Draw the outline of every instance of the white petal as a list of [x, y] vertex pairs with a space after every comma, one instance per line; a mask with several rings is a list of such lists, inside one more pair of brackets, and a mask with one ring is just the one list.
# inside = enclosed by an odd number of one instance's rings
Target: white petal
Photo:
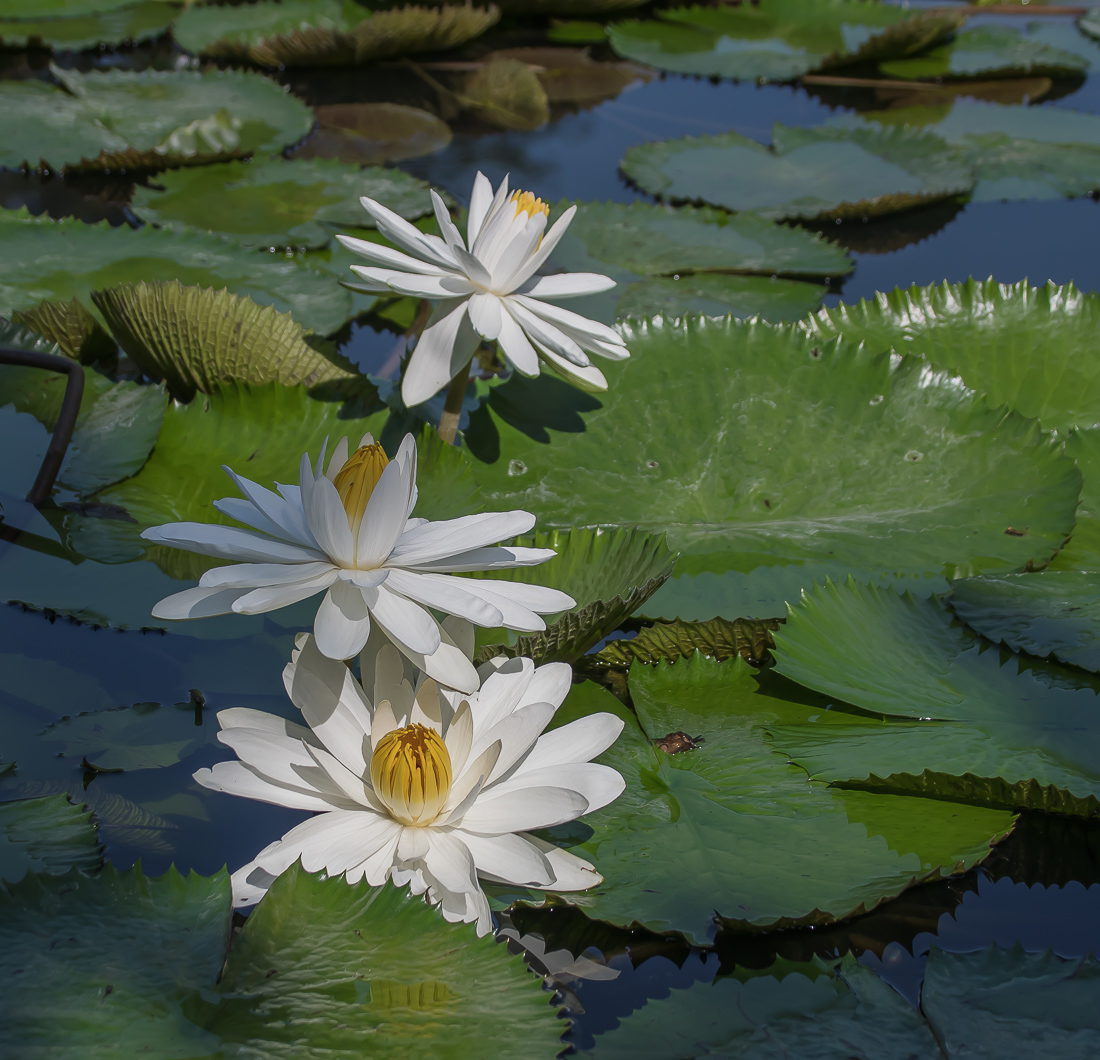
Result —
[[141, 535], [143, 539], [202, 554], [233, 560], [260, 562], [310, 562], [325, 559], [323, 555], [316, 550], [285, 542], [254, 531], [214, 524], [205, 524], [194, 522], [180, 522], [147, 528]]
[[385, 245], [344, 235], [336, 235], [337, 240], [351, 251], [386, 269], [431, 275], [451, 275], [454, 267], [443, 268], [426, 262]]
[[306, 563], [281, 564], [269, 563], [242, 563], [224, 567], [215, 567], [203, 574], [199, 583], [201, 587], [236, 587], [242, 589], [264, 586], [271, 586], [303, 581], [334, 569], [331, 563], [324, 561]]
[[452, 789], [436, 823], [439, 826], [458, 823], [480, 793], [485, 781], [495, 765], [501, 751], [500, 742], [494, 742], [477, 755], [469, 760], [461, 774], [455, 776], [452, 785]]
[[444, 739], [451, 761], [453, 778], [464, 774], [472, 745], [474, 728], [471, 708], [469, 702], [464, 701], [455, 713], [448, 726]]
[[331, 455], [325, 475], [330, 481], [334, 481], [339, 472], [348, 459], [349, 451], [349, 442], [347, 436], [340, 438]]
[[516, 296], [509, 298], [509, 311], [535, 345], [547, 348], [571, 362], [583, 367], [588, 366], [590, 362], [580, 343], [567, 333], [528, 309]]
[[596, 393], [605, 391], [609, 388], [607, 381], [601, 370], [594, 365], [583, 367], [578, 366], [544, 347], [538, 346], [539, 355], [555, 371], [567, 381], [583, 390]]
[[[278, 527], [280, 534], [307, 547], [318, 548], [317, 543], [309, 529], [300, 503], [296, 504], [281, 497], [276, 493], [236, 474], [230, 468], [223, 466], [223, 468], [249, 503], [253, 505], [257, 511]], [[215, 502], [216, 507], [224, 502]]]
[[396, 713], [388, 700], [384, 699], [376, 703], [372, 721], [371, 736], [372, 746], [377, 746], [386, 735], [402, 725], [403, 713]]
[[577, 793], [587, 801], [588, 809], [584, 812], [592, 812], [606, 806], [621, 795], [625, 787], [625, 781], [617, 771], [604, 765], [589, 762], [585, 763], [563, 764], [558, 763], [519, 773], [494, 785], [488, 785], [482, 797], [513, 795], [528, 789], [542, 789], [548, 786], [561, 787]]
[[217, 718], [220, 729], [225, 730], [233, 728], [248, 728], [294, 738], [299, 741], [311, 738], [310, 729], [295, 722], [252, 708], [236, 707], [218, 711]]
[[458, 230], [451, 220], [450, 215], [444, 202], [434, 189], [430, 189], [430, 195], [436, 220], [445, 241], [453, 252], [456, 248], [465, 250], [465, 244]]
[[[442, 521], [426, 522], [404, 533], [392, 551], [389, 562], [391, 566], [406, 566], [448, 558], [491, 543], [507, 539], [525, 533], [535, 525], [535, 515], [521, 510], [504, 512], [480, 513]], [[547, 559], [557, 554], [552, 550], [542, 550]]]
[[568, 208], [547, 232], [537, 250], [530, 256], [525, 264], [511, 278], [512, 290], [518, 288], [537, 272], [549, 257], [564, 234], [576, 213], [577, 208], [575, 205]]
[[179, 620], [208, 617], [230, 613], [234, 602], [244, 592], [240, 587], [227, 588], [213, 588], [196, 587], [172, 595], [163, 599], [153, 606], [151, 613], [153, 617], [172, 620]]
[[347, 515], [335, 485], [323, 475], [316, 479], [305, 502], [306, 517], [314, 536], [327, 556], [338, 566], [350, 567], [354, 565], [354, 544]]
[[[439, 647], [428, 656], [411, 651], [386, 629], [387, 633], [402, 652], [422, 671], [441, 684], [465, 693], [470, 693], [476, 690], [480, 683], [478, 675], [470, 660], [461, 648], [457, 647], [444, 630], [440, 629], [441, 641]], [[385, 628], [385, 623], [375, 615], [377, 623]]]
[[474, 753], [480, 753], [480, 748], [499, 740], [502, 748], [496, 764], [485, 782], [485, 787], [490, 788], [503, 776], [530, 750], [557, 710], [557, 706], [544, 703], [534, 703], [523, 707], [504, 718], [484, 733], [480, 733], [474, 745]]
[[366, 592], [367, 602], [373, 617], [377, 620], [400, 649], [414, 655], [429, 655], [437, 649], [441, 640], [441, 634], [437, 622], [424, 608], [391, 589], [388, 583]]
[[360, 202], [371, 215], [380, 233], [398, 246], [415, 256], [438, 266], [453, 267], [455, 263], [452, 255], [444, 242], [440, 239], [422, 233], [410, 223], [400, 216], [369, 197], [361, 197]]
[[539, 375], [538, 353], [519, 323], [507, 308], [503, 314], [498, 341], [501, 350], [510, 363], [522, 374], [531, 377]]
[[420, 560], [414, 564], [402, 562], [401, 566], [418, 571], [438, 573], [452, 573], [486, 571], [538, 565], [554, 557], [557, 553], [551, 549], [536, 549], [514, 546], [500, 546], [478, 548], [434, 560]]
[[480, 591], [491, 592], [494, 602], [504, 599], [521, 608], [541, 614], [549, 614], [567, 610], [576, 606], [576, 601], [566, 593], [544, 586], [522, 582], [486, 578], [478, 580]]
[[534, 278], [524, 285], [518, 293], [539, 299], [568, 298], [603, 292], [616, 286], [616, 281], [605, 275], [593, 273], [564, 273], [555, 275]]
[[480, 890], [477, 880], [475, 862], [470, 850], [458, 835], [435, 829], [426, 828], [418, 830], [428, 834], [428, 849], [424, 859], [426, 869], [439, 883], [450, 891], [466, 893]]
[[478, 289], [464, 276], [455, 274], [437, 275], [426, 275], [372, 267], [353, 265], [350, 270], [367, 282], [367, 286], [378, 289], [377, 285], [384, 285], [395, 292], [408, 296], [435, 299], [448, 299], [468, 295]]
[[526, 787], [494, 798], [491, 792], [484, 792], [464, 815], [461, 822], [463, 829], [481, 834], [492, 835], [553, 827], [575, 819], [587, 811], [589, 802], [578, 792], [558, 787]]
[[472, 660], [475, 653], [475, 630], [473, 625], [468, 621], [457, 616], [448, 616], [442, 623], [443, 628], [455, 644]]
[[549, 860], [536, 845], [525, 836], [513, 834], [505, 834], [497, 836], [481, 836], [457, 828], [455, 833], [465, 843], [473, 857], [478, 872], [508, 883], [525, 886], [546, 887], [554, 882], [555, 876]]
[[415, 602], [448, 614], [460, 616], [480, 626], [491, 627], [499, 625], [503, 620], [503, 615], [499, 610], [481, 598], [475, 590], [471, 591], [461, 582], [470, 581], [441, 575], [392, 570], [386, 584]]
[[468, 308], [469, 317], [473, 328], [485, 338], [491, 340], [496, 339], [500, 332], [502, 321], [502, 311], [501, 300], [494, 294], [487, 292], [480, 292], [472, 295], [469, 301]]
[[345, 799], [336, 801], [305, 789], [282, 786], [265, 779], [239, 761], [218, 762], [210, 769], [200, 769], [193, 774], [193, 779], [206, 788], [290, 808], [314, 811], [325, 811], [337, 808], [345, 808]]
[[480, 231], [493, 199], [493, 193], [491, 183], [485, 175], [479, 171], [475, 178], [470, 198], [467, 221], [467, 244], [472, 247]]
[[610, 713], [600, 713], [587, 716], [543, 734], [517, 771], [516, 775], [547, 766], [587, 762], [601, 754], [615, 742], [624, 727], [623, 720]]
[[360, 589], [373, 589], [388, 579], [389, 571], [384, 569], [370, 570], [360, 570], [338, 569], [338, 577]]
[[310, 863], [318, 867], [312, 868], [303, 861], [303, 867], [310, 871], [324, 870], [331, 876], [339, 875], [361, 864], [368, 858], [385, 848], [393, 838], [398, 826], [388, 818], [368, 811], [347, 812], [348, 821], [343, 829], [334, 829], [329, 835], [329, 845], [311, 853]]
[[553, 889], [557, 891], [574, 891], [585, 890], [602, 882], [603, 878], [589, 862], [569, 852], [559, 848], [537, 836], [525, 837], [542, 851], [550, 863], [555, 875]]
[[513, 290], [512, 277], [519, 272], [538, 245], [545, 231], [547, 218], [545, 214], [538, 213], [523, 220], [522, 215], [516, 219], [521, 222], [522, 227], [513, 226], [511, 237], [496, 259], [493, 269], [494, 288], [502, 293]]
[[481, 340], [470, 324], [466, 313], [467, 299], [456, 302], [451, 300], [440, 303], [433, 313], [433, 318], [416, 344], [402, 380], [402, 398], [408, 407], [418, 405], [430, 398], [450, 382], [451, 378], [466, 367]]
[[474, 717], [475, 725], [475, 738], [528, 702], [527, 691], [535, 675], [534, 663], [527, 657], [505, 660], [497, 665], [483, 667], [482, 686], [478, 694]]
[[559, 705], [564, 701], [572, 686], [573, 671], [571, 665], [564, 663], [548, 663], [536, 668], [524, 693], [523, 702], [546, 702]]
[[367, 857], [357, 869], [349, 871], [348, 876], [349, 880], [360, 875], [369, 885], [377, 887], [384, 883], [392, 868], [397, 846], [402, 829], [396, 822], [390, 822], [392, 828], [388, 837], [375, 853]]
[[532, 297], [517, 294], [512, 296], [509, 301], [513, 305], [517, 302], [536, 316], [555, 325], [582, 343], [588, 338], [596, 339], [614, 346], [624, 345], [621, 335], [609, 326], [559, 306], [544, 302]]
[[493, 238], [490, 229], [496, 230], [508, 224], [515, 212], [507, 201], [509, 189], [509, 179], [507, 174], [496, 191], [476, 236], [473, 240], [468, 238], [468, 247], [471, 252], [480, 258], [483, 250]]
[[[370, 628], [370, 618], [363, 591], [343, 580], [338, 580], [330, 588], [317, 611], [313, 629], [320, 652], [332, 659], [347, 659], [358, 653], [366, 643]], [[368, 590], [377, 593], [382, 589]]]
[[327, 589], [336, 579], [337, 573], [330, 565], [321, 574], [297, 582], [257, 588], [239, 597], [233, 604], [234, 612], [245, 614], [257, 614], [287, 606], [315, 595]]
[[356, 548], [356, 562], [359, 567], [368, 570], [381, 566], [389, 557], [402, 534], [407, 517], [410, 497], [416, 469], [405, 462], [392, 461], [384, 470], [367, 503], [359, 530]]

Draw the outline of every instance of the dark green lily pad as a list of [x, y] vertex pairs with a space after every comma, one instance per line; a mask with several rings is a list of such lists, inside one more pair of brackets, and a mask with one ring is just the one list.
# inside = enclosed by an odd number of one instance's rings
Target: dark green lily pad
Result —
[[702, 201], [733, 210], [751, 212], [773, 219], [810, 219], [853, 218], [884, 214], [968, 192], [975, 181], [956, 150], [936, 135], [903, 127], [885, 128], [870, 124], [860, 127], [791, 128], [775, 124], [771, 148], [735, 133], [642, 144], [628, 150], [621, 164], [622, 172], [647, 192], [673, 200]]
[[58, 51], [87, 49], [100, 44], [116, 45], [126, 41], [139, 41], [165, 33], [179, 12], [180, 6], [170, 0], [126, 0], [125, 5], [106, 5], [109, 10], [64, 16], [44, 16], [39, 4], [35, 11], [19, 18], [9, 14], [9, 7], [5, 4], [4, 17], [0, 18], [0, 44], [6, 47], [46, 46]]
[[76, 220], [60, 221], [32, 217], [25, 210], [0, 212], [0, 315], [36, 307], [43, 299], [68, 300], [77, 296], [88, 310], [95, 310], [89, 292], [125, 283], [178, 280], [185, 285], [228, 289], [260, 304], [291, 312], [300, 326], [326, 336], [339, 328], [352, 314], [352, 296], [330, 277], [305, 266], [297, 259], [264, 253], [207, 233], [166, 231], [148, 227], [135, 231], [111, 228], [109, 224], [90, 225]]
[[952, 40], [916, 57], [892, 59], [879, 63], [879, 70], [887, 76], [903, 80], [1043, 76], [1083, 76], [1090, 63], [1078, 54], [1030, 39], [1017, 28], [1003, 25], [984, 25], [960, 31]]
[[1076, 525], [1070, 541], [1054, 558], [1047, 569], [1052, 570], [1100, 571], [1100, 429], [1075, 430], [1066, 437], [1065, 447], [1066, 454], [1076, 460], [1084, 478]]
[[[607, 808], [544, 834], [592, 861], [606, 882], [588, 891], [564, 896], [589, 916], [626, 926], [636, 922], [655, 932], [681, 931], [693, 942], [707, 942], [716, 920], [728, 928], [752, 932], [801, 924], [821, 924], [869, 909], [922, 879], [932, 879], [973, 866], [988, 854], [990, 844], [1012, 828], [1012, 814], [946, 802], [843, 791], [812, 782], [768, 748], [763, 731], [780, 720], [803, 718], [823, 707], [791, 687], [754, 673], [741, 658], [722, 663], [698, 656], [672, 665], [633, 666], [629, 677], [634, 714], [605, 690], [588, 683], [576, 686], [554, 719], [558, 724], [599, 711], [615, 712], [627, 725], [617, 743], [598, 760], [619, 770], [627, 782], [626, 792]], [[706, 738], [695, 750], [667, 753], [653, 743], [676, 731]]]
[[609, 28], [610, 42], [619, 55], [673, 72], [751, 80], [785, 81], [812, 72], [856, 63], [915, 54], [951, 33], [965, 20], [964, 12], [911, 12], [899, 6], [854, 0], [762, 0], [752, 5], [677, 8], [655, 12], [661, 21], [636, 21], [617, 23]]
[[573, 662], [640, 608], [671, 574], [677, 557], [666, 548], [663, 535], [625, 528], [576, 528], [568, 530], [539, 532], [514, 542], [527, 547], [554, 548], [557, 556], [538, 566], [491, 572], [487, 577], [547, 586], [569, 593], [578, 603], [572, 611], [545, 615], [547, 630], [518, 638], [503, 629], [477, 629], [477, 643], [483, 646], [479, 657], [487, 659], [497, 654], [533, 657], [538, 663], [553, 661]]
[[[295, 157], [301, 159], [333, 159], [359, 165], [375, 165], [387, 161], [397, 161], [424, 156], [445, 148], [451, 141], [453, 135], [448, 125], [433, 114], [419, 108], [393, 103], [344, 103], [323, 105], [315, 108], [318, 127], [296, 152]], [[365, 212], [357, 223], [365, 224]], [[386, 172], [396, 175], [395, 169]]]
[[[575, 393], [553, 379], [514, 380], [492, 389], [483, 418], [468, 434], [468, 447], [489, 462], [472, 463], [488, 508], [532, 510], [543, 527], [631, 525], [667, 533], [669, 547], [681, 553], [676, 575], [645, 605], [645, 614], [670, 618], [779, 617], [788, 601], [827, 573], [909, 584], [925, 593], [948, 589], [945, 577], [1046, 563], [1073, 528], [1080, 473], [1035, 422], [988, 406], [947, 375], [930, 372], [924, 360], [872, 353], [805, 338], [793, 327], [698, 318], [674, 323], [660, 319], [621, 325], [632, 358], [605, 366], [610, 389], [597, 398]], [[1023, 536], [1004, 533], [1008, 527], [1027, 529]]]
[[1095, 724], [1100, 683], [1093, 675], [996, 649], [957, 622], [944, 604], [850, 582], [843, 586], [828, 583], [808, 594], [775, 635], [777, 671], [801, 684], [861, 709], [857, 714], [840, 703], [812, 718], [771, 728], [775, 745], [816, 778], [865, 790], [938, 795], [993, 806], [1024, 807], [1090, 816], [1100, 813], [1100, 731]]
[[770, 649], [774, 647], [772, 633], [782, 625], [778, 619], [762, 620], [716, 618], [705, 622], [658, 622], [641, 630], [635, 638], [613, 640], [597, 654], [584, 660], [585, 667], [627, 670], [635, 662], [653, 665], [663, 661], [673, 663], [693, 657], [696, 653], [721, 661], [739, 657], [754, 667], [771, 660]]
[[988, 639], [1002, 643], [1015, 650], [1045, 658], [1051, 656], [1061, 662], [1100, 672], [1100, 573], [1077, 571], [1045, 571], [1035, 573], [966, 579], [957, 582], [948, 603], [961, 619]]
[[95, 872], [102, 864], [102, 854], [95, 825], [88, 810], [72, 803], [66, 795], [52, 795], [46, 797], [0, 803], [0, 881], [9, 885], [17, 884], [28, 872], [58, 874], [67, 872], [74, 867], [86, 872]]
[[374, 227], [359, 200], [367, 195], [411, 221], [432, 211], [428, 185], [395, 169], [365, 168], [336, 161], [272, 160], [263, 162], [233, 163], [184, 169], [160, 175], [155, 181], [164, 191], [143, 187], [136, 188], [132, 207], [140, 219], [162, 227], [203, 229], [235, 239], [245, 246], [317, 248], [328, 244], [336, 231], [352, 227]]

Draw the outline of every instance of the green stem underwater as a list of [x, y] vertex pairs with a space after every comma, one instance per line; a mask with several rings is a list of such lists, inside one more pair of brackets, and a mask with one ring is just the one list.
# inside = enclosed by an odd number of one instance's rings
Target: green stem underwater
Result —
[[448, 444], [454, 444], [462, 409], [463, 402], [471, 371], [472, 360], [452, 378], [447, 390], [444, 408], [440, 421], [438, 432], [441, 439]]

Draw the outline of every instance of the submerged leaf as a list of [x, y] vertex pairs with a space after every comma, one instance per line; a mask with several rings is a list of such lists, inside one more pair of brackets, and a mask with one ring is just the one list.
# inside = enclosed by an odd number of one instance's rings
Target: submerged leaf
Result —
[[[317, 106], [315, 110], [318, 127], [296, 152], [295, 157], [302, 159], [324, 158], [362, 165], [375, 165], [387, 161], [399, 161], [423, 156], [442, 149], [451, 142], [452, 132], [447, 124], [428, 111], [394, 103], [345, 103]], [[358, 224], [366, 223], [365, 217], [361, 217]], [[395, 176], [400, 171], [386, 170]]]
[[96, 825], [91, 821], [91, 811], [72, 803], [65, 794], [0, 803], [0, 894], [5, 883], [9, 886], [19, 883], [28, 872], [58, 874], [67, 872], [74, 867], [86, 873], [96, 871], [102, 863], [102, 851], [99, 845]]
[[549, 103], [546, 91], [529, 65], [516, 59], [495, 56], [486, 62], [476, 71], [468, 75], [461, 92], [461, 98], [476, 116], [489, 123], [503, 128], [522, 131], [533, 131], [549, 121]]
[[523, 62], [534, 70], [550, 104], [573, 104], [588, 105], [616, 96], [632, 83], [653, 79], [653, 72], [645, 67], [630, 63], [593, 61], [587, 49], [546, 47], [519, 47], [493, 51], [481, 59], [482, 63], [491, 63], [497, 58]]

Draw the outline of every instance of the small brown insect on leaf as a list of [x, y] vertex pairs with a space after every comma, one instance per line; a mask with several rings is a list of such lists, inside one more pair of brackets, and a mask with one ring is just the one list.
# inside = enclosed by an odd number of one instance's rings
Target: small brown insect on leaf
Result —
[[1029, 528], [1025, 527], [1023, 530], [1019, 530], [1009, 525], [1004, 532], [1005, 535], [1016, 537], [1021, 537], [1026, 536]]
[[654, 746], [659, 750], [669, 755], [695, 750], [705, 741], [705, 737], [701, 736], [692, 737], [681, 731], [674, 731], [654, 741]]

